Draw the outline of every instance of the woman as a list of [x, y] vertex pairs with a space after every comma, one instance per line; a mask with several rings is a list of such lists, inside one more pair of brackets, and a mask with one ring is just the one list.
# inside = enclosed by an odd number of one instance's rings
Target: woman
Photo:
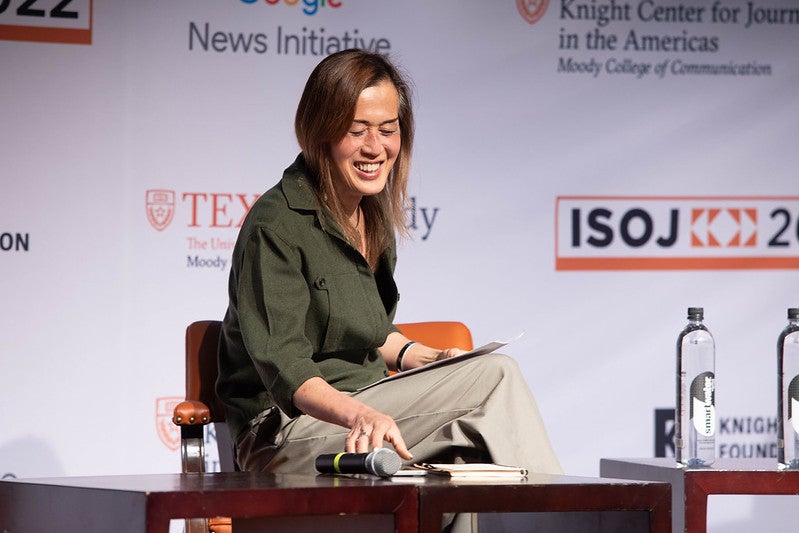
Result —
[[394, 233], [405, 231], [405, 202], [414, 126], [408, 83], [384, 56], [357, 50], [348, 50], [328, 56], [312, 72], [298, 106], [294, 128], [302, 151], [276, 186], [265, 193], [251, 209], [241, 229], [234, 252], [229, 287], [229, 305], [220, 342], [218, 395], [223, 400], [240, 467], [245, 470], [313, 473], [316, 455], [342, 451], [362, 453], [389, 443], [404, 460], [452, 462], [461, 459], [514, 464], [539, 472], [561, 472], [533, 399], [514, 361], [504, 356], [482, 356], [388, 381], [362, 391], [358, 390], [385, 377], [392, 370], [403, 371], [462, 353], [458, 348], [435, 350], [404, 337], [392, 324], [399, 295], [392, 276], [396, 261]]

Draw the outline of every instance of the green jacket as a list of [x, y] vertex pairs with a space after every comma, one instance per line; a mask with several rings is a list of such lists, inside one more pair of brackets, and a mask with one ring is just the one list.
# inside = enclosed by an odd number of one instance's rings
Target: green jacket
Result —
[[219, 375], [217, 393], [224, 404], [231, 435], [235, 439], [257, 414], [275, 405], [292, 418], [301, 414], [292, 403], [293, 394], [302, 383], [313, 377], [321, 377], [338, 390], [353, 391], [388, 375], [388, 370], [377, 349], [395, 329], [392, 323], [399, 295], [393, 277], [396, 260], [395, 244], [381, 257], [377, 272], [373, 273], [365, 259], [347, 241], [327, 211], [320, 208], [306, 175], [304, 158], [301, 154], [284, 173], [280, 182], [260, 197], [250, 210], [241, 228], [234, 250], [229, 282], [229, 306], [223, 322], [219, 351]]

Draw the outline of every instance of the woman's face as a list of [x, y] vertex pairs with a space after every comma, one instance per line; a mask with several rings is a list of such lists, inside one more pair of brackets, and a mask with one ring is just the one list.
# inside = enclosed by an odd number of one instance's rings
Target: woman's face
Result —
[[335, 188], [345, 209], [355, 210], [363, 196], [376, 195], [384, 189], [387, 179], [399, 152], [401, 143], [399, 119], [399, 95], [393, 84], [388, 81], [382, 81], [376, 85], [365, 89], [360, 93], [356, 106], [353, 122], [349, 130], [341, 140], [332, 146], [332, 158], [338, 172], [334, 179]]

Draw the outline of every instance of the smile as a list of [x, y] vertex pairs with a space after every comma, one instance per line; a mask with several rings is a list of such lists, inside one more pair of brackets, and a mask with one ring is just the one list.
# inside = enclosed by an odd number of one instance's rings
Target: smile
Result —
[[354, 163], [354, 167], [358, 170], [367, 173], [372, 173], [378, 171], [380, 167], [380, 163]]

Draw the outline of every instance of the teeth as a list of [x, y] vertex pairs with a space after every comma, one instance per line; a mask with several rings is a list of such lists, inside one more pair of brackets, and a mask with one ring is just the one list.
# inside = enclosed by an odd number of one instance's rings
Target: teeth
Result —
[[380, 166], [378, 163], [355, 163], [355, 167], [359, 170], [365, 172], [370, 172], [368, 173], [374, 172], [378, 170]]

